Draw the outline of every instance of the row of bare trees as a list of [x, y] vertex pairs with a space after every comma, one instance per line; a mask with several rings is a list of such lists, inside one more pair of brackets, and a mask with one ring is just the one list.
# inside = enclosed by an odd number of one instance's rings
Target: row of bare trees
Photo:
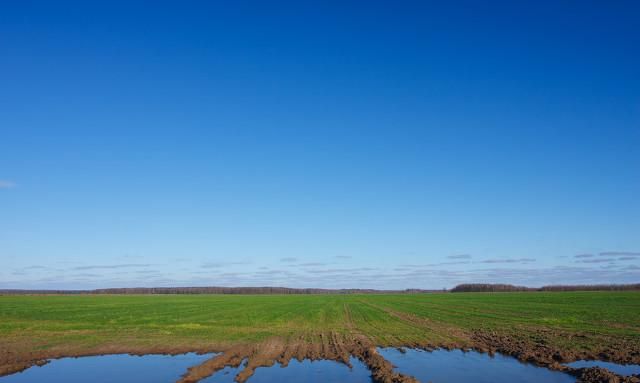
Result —
[[536, 290], [529, 288], [520, 286], [516, 286], [508, 284], [491, 284], [475, 283], [473, 284], [460, 284], [449, 291], [454, 292], [506, 292], [527, 291], [531, 291]]
[[344, 290], [309, 288], [264, 287], [160, 287], [158, 288], [122, 288], [100, 289], [90, 291], [95, 294], [345, 294], [361, 292], [364, 293], [373, 292], [373, 290], [351, 290], [353, 289]]
[[45, 294], [64, 294], [68, 295], [79, 294], [257, 294], [383, 294], [391, 293], [395, 294], [416, 293], [451, 292], [512, 292], [535, 291], [621, 291], [640, 290], [640, 283], [634, 284], [581, 285], [551, 285], [538, 288], [534, 288], [504, 284], [493, 284], [475, 283], [473, 284], [460, 284], [450, 290], [430, 290], [416, 289], [394, 290], [356, 289], [330, 289], [308, 288], [264, 287], [179, 287], [131, 288], [114, 288], [90, 290], [32, 290], [0, 289], [0, 295], [32, 294], [36, 295]]
[[509, 292], [532, 291], [623, 291], [640, 290], [640, 283], [636, 284], [605, 284], [583, 285], [551, 285], [538, 288], [532, 288], [507, 284], [490, 284], [476, 283], [474, 284], [460, 284], [449, 291], [454, 292]]
[[635, 284], [612, 284], [590, 285], [553, 285], [541, 287], [539, 290], [542, 291], [621, 291], [640, 290], [640, 282]]
[[309, 288], [264, 287], [153, 287], [151, 288], [141, 287], [135, 288], [112, 288], [89, 290], [14, 290], [10, 289], [0, 290], [0, 295], [31, 294], [141, 294], [257, 294], [352, 294], [374, 294], [397, 293], [411, 293], [430, 292], [430, 290], [411, 289], [403, 290], [349, 289], [331, 289]]

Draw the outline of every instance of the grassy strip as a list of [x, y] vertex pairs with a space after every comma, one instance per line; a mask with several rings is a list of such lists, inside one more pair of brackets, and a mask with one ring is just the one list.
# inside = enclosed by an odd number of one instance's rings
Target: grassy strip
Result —
[[551, 331], [564, 336], [550, 338], [557, 346], [568, 350], [601, 347], [619, 340], [640, 342], [640, 292], [530, 292], [493, 294], [487, 293], [372, 295], [138, 295], [24, 296], [0, 296], [0, 346], [14, 350], [21, 347], [43, 349], [67, 345], [89, 349], [101, 344], [144, 345], [185, 344], [226, 344], [261, 341], [270, 337], [313, 337], [317, 334], [331, 332], [364, 334], [379, 345], [399, 345], [417, 343], [441, 343], [459, 338], [461, 333], [482, 329], [515, 334], [522, 337], [539, 336], [540, 331]]

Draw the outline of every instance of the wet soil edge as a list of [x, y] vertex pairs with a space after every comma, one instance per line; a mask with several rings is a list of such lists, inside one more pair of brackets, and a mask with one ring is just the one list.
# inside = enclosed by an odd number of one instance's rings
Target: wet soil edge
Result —
[[[356, 357], [368, 367], [375, 382], [393, 383], [418, 382], [415, 378], [394, 372], [392, 364], [378, 353], [376, 345], [365, 335], [328, 333], [318, 335], [312, 339], [303, 336], [291, 339], [272, 338], [260, 343], [231, 345], [214, 345], [207, 347], [160, 347], [156, 346], [130, 347], [108, 345], [89, 350], [63, 351], [43, 351], [24, 353], [13, 352], [6, 349], [0, 351], [0, 376], [16, 373], [35, 365], [45, 364], [48, 360], [57, 358], [119, 354], [143, 355], [148, 354], [160, 354], [175, 355], [189, 352], [204, 353], [222, 353], [198, 365], [190, 368], [181, 379], [179, 383], [195, 383], [228, 366], [236, 367], [244, 362], [245, 366], [236, 377], [236, 382], [243, 383], [252, 376], [256, 368], [272, 366], [277, 362], [286, 367], [291, 359], [332, 360], [349, 365], [350, 356]], [[587, 383], [640, 383], [640, 375], [624, 377], [602, 368], [572, 368], [563, 364], [577, 360], [603, 360], [619, 363], [640, 363], [640, 350], [624, 344], [618, 344], [597, 352], [584, 351], [572, 352], [554, 349], [545, 342], [545, 338], [551, 334], [542, 334], [538, 340], [528, 341], [495, 332], [479, 330], [469, 334], [469, 340], [455, 343], [425, 344], [415, 343], [397, 346], [433, 350], [437, 348], [471, 350], [492, 354], [499, 353], [557, 371], [568, 373], [576, 377], [578, 382]]]

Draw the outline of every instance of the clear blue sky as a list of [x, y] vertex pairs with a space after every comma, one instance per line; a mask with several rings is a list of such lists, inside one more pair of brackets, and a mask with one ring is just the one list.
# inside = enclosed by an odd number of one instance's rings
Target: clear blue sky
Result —
[[503, 282], [535, 286], [552, 283], [640, 282], [640, 3], [636, 1], [270, 2], [110, 2], [20, 1], [0, 4], [0, 288], [83, 288], [121, 286], [213, 285], [280, 285], [302, 287], [440, 288], [463, 282]]

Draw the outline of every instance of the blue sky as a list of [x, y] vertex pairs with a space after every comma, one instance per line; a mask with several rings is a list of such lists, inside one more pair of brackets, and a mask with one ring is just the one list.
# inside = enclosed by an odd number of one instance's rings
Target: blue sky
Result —
[[210, 2], [20, 2], [0, 4], [0, 288], [75, 288], [189, 285], [398, 288], [444, 288], [463, 282], [502, 282], [520, 284], [640, 282], [640, 29], [636, 26], [640, 5], [636, 1], [454, 2]]

